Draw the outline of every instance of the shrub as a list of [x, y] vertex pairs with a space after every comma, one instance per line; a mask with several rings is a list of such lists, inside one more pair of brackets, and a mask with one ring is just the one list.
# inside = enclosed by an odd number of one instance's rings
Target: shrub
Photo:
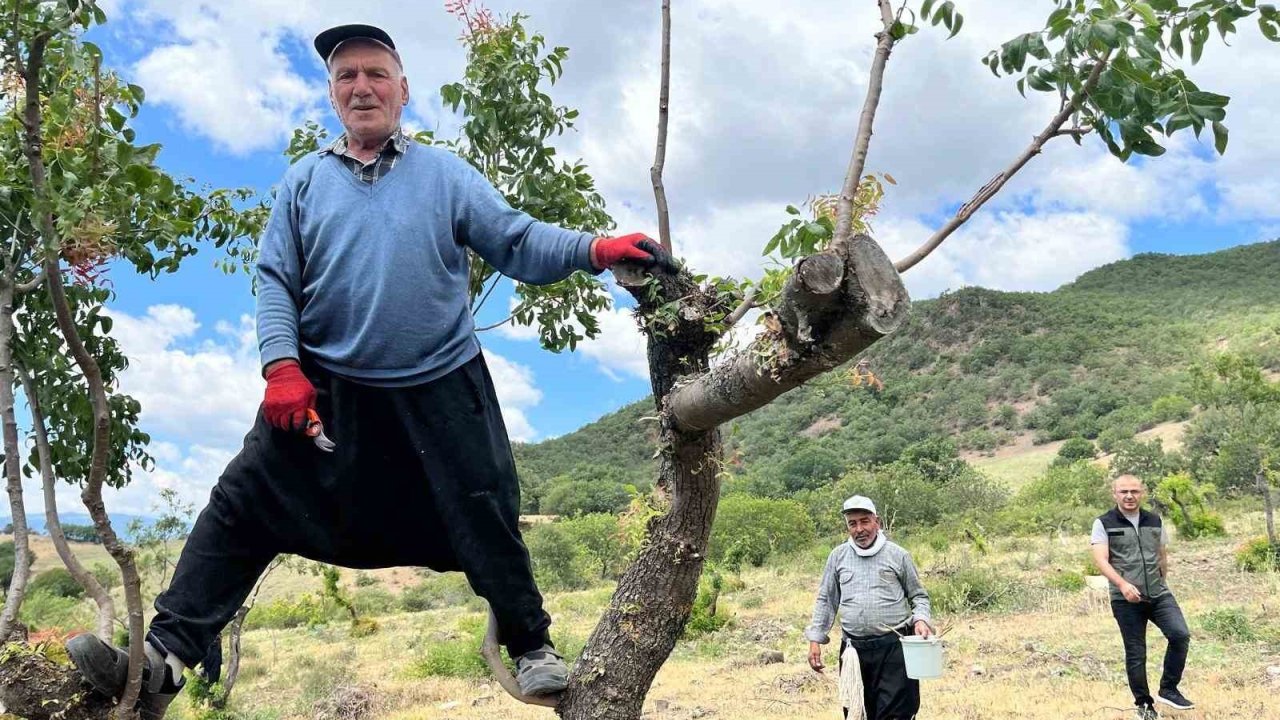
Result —
[[1252, 623], [1241, 608], [1235, 607], [1223, 607], [1212, 610], [1201, 616], [1200, 623], [1204, 630], [1213, 637], [1225, 643], [1252, 642], [1258, 639]]
[[483, 678], [489, 676], [490, 671], [484, 658], [478, 651], [482, 644], [486, 625], [471, 618], [464, 618], [458, 626], [461, 636], [427, 643], [423, 656], [411, 667], [410, 674], [417, 677]]
[[391, 613], [398, 605], [398, 599], [390, 592], [380, 587], [366, 587], [359, 587], [352, 595], [352, 602], [359, 615], [383, 615]]
[[1050, 576], [1047, 581], [1047, 585], [1052, 588], [1065, 592], [1078, 592], [1084, 589], [1085, 585], [1085, 580], [1084, 576], [1078, 572], [1068, 570], [1058, 572]]
[[418, 584], [405, 589], [400, 598], [400, 606], [407, 612], [417, 612], [441, 608], [484, 604], [475, 594], [461, 573], [449, 573], [447, 574], [434, 574], [422, 580]]
[[84, 588], [80, 585], [66, 568], [59, 567], [48, 570], [35, 577], [28, 586], [28, 592], [45, 592], [56, 597], [80, 599], [84, 596]]
[[1170, 517], [1181, 536], [1188, 539], [1225, 536], [1225, 530], [1221, 516], [1211, 510], [1206, 503], [1215, 490], [1212, 485], [1197, 483], [1186, 473], [1174, 473], [1163, 479], [1155, 489], [1154, 496], [1159, 502], [1171, 508]]
[[523, 536], [531, 556], [535, 576], [540, 587], [547, 589], [573, 590], [588, 587], [592, 571], [583, 553], [561, 523], [549, 523], [534, 526]]
[[278, 629], [323, 625], [337, 618], [340, 610], [336, 605], [325, 603], [317, 595], [307, 594], [294, 598], [280, 598], [265, 604], [258, 604], [246, 617], [244, 624], [246, 630], [269, 628]]
[[1280, 545], [1272, 545], [1267, 537], [1263, 536], [1250, 539], [1235, 550], [1235, 560], [1237, 567], [1248, 572], [1280, 571]]
[[634, 549], [621, 529], [618, 517], [610, 514], [595, 513], [563, 521], [559, 524], [579, 549], [583, 557], [602, 579], [616, 578], [621, 574], [627, 559]]
[[950, 575], [932, 583], [929, 592], [934, 610], [941, 613], [958, 614], [999, 610], [1006, 606], [1014, 597], [1017, 587], [1014, 581], [991, 569], [974, 566], [970, 566], [961, 569]]
[[596, 480], [574, 479], [559, 477], [552, 480], [540, 504], [541, 511], [550, 514], [573, 516], [594, 513], [618, 513], [627, 507], [630, 497], [625, 486], [617, 482]]
[[372, 586], [378, 584], [379, 580], [369, 573], [362, 571], [357, 571], [354, 582], [355, 586], [359, 588], [363, 588]]
[[720, 595], [723, 589], [723, 578], [718, 571], [711, 569], [701, 579], [690, 617], [684, 631], [684, 638], [690, 638], [717, 631], [726, 625], [729, 621], [728, 615], [719, 604]]
[[42, 590], [28, 592], [20, 610], [20, 619], [33, 630], [55, 628], [87, 628], [92, 625], [94, 614], [89, 605], [80, 599], [58, 596]]
[[1097, 455], [1097, 449], [1093, 442], [1083, 437], [1074, 437], [1066, 440], [1060, 447], [1054, 462], [1058, 464], [1067, 464], [1078, 461], [1094, 459]]
[[[12, 540], [0, 542], [0, 589], [7, 590], [15, 570], [16, 561], [15, 556], [15, 546]], [[30, 563], [34, 563], [35, 557], [35, 552], [30, 552], [29, 557]]]
[[723, 499], [720, 503], [710, 539], [709, 558], [714, 561], [724, 561], [729, 568], [738, 567], [744, 562], [758, 567], [772, 554], [789, 552], [799, 548], [813, 537], [813, 526], [803, 506], [793, 500], [775, 500], [744, 495], [735, 495]]
[[997, 525], [1011, 532], [1028, 534], [1059, 530], [1082, 532], [1087, 531], [1095, 517], [1113, 503], [1103, 469], [1088, 463], [1077, 463], [1049, 468], [1044, 475], [1025, 486], [999, 515]]
[[1152, 413], [1160, 422], [1181, 421], [1190, 418], [1195, 404], [1189, 399], [1181, 395], [1173, 394], [1160, 397], [1152, 404]]

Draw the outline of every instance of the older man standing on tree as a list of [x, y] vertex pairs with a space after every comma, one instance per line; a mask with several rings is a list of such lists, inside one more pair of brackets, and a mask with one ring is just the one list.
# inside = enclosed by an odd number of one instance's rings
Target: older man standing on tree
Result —
[[[845, 717], [864, 717], [868, 720], [909, 720], [917, 715], [920, 702], [919, 681], [907, 677], [899, 635], [913, 634], [928, 638], [933, 634], [929, 596], [920, 581], [910, 553], [884, 536], [873, 501], [857, 494], [844, 501], [842, 511], [850, 539], [831, 551], [822, 576], [810, 624], [805, 633], [810, 643], [808, 662], [813, 671], [823, 671], [822, 645], [829, 642], [828, 634], [838, 612], [841, 622], [842, 638], [840, 648], [841, 686]], [[861, 685], [861, 697], [848, 689]]]
[[[475, 333], [468, 295], [468, 247], [509, 277], [537, 285], [559, 281], [577, 269], [597, 273], [621, 260], [673, 269], [666, 252], [642, 234], [603, 239], [545, 224], [513, 209], [479, 172], [449, 151], [412, 142], [399, 125], [410, 91], [399, 54], [386, 31], [367, 25], [341, 25], [318, 34], [314, 44], [328, 71], [330, 100], [346, 132], [332, 144], [296, 163], [283, 178], [259, 252], [257, 329], [266, 388], [262, 409], [240, 452], [222, 474], [185, 545], [170, 588], [159, 597], [147, 640], [144, 685], [139, 707], [145, 720], [160, 719], [182, 684], [182, 669], [197, 664], [276, 554], [289, 553], [357, 569], [409, 565], [464, 572], [475, 592], [489, 602], [525, 694], [545, 694], [564, 689], [568, 671], [549, 639], [549, 623], [517, 525], [519, 490], [505, 425]], [[72, 659], [85, 678], [104, 695], [119, 696], [124, 688], [128, 656], [99, 639], [85, 634], [67, 644]]]
[[[1113, 481], [1112, 493], [1117, 506], [1095, 520], [1091, 537], [1091, 548], [1095, 562], [1111, 585], [1111, 607], [1122, 636], [1128, 684], [1135, 700], [1138, 720], [1153, 720], [1159, 717], [1153, 702], [1158, 702], [1180, 710], [1193, 708], [1194, 704], [1178, 691], [1189, 650], [1190, 633], [1180, 607], [1167, 585], [1168, 567], [1168, 534], [1160, 517], [1141, 508], [1145, 493], [1143, 482], [1133, 475], [1121, 475]], [[1153, 700], [1149, 690], [1146, 668], [1146, 633], [1148, 621], [1155, 624], [1168, 640], [1159, 692]]]

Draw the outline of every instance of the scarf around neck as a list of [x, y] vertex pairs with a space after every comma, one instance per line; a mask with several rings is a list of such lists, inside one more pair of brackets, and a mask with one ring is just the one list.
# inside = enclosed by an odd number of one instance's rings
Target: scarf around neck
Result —
[[847, 541], [859, 557], [870, 557], [875, 555], [881, 551], [887, 541], [883, 531], [877, 533], [876, 539], [870, 547], [866, 549], [859, 547], [850, 537]]

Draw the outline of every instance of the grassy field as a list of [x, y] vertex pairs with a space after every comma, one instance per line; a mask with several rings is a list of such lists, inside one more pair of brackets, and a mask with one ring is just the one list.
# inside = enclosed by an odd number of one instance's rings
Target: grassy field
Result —
[[[936, 596], [963, 591], [963, 577], [994, 579], [995, 604], [982, 611], [937, 613], [948, 630], [946, 677], [924, 683], [922, 717], [950, 720], [1018, 718], [1128, 718], [1120, 639], [1103, 593], [1089, 589], [1058, 590], [1061, 576], [1082, 570], [1087, 539], [1073, 536], [1035, 539], [999, 539], [985, 556], [966, 545], [914, 549], [926, 582]], [[238, 711], [251, 718], [341, 717], [336, 708], [363, 698], [373, 703], [371, 718], [390, 720], [551, 718], [549, 711], [518, 705], [482, 675], [474, 649], [482, 617], [477, 611], [451, 609], [381, 616], [379, 633], [353, 640], [342, 622], [312, 629], [258, 630], [247, 635], [245, 667], [238, 693]], [[744, 572], [723, 601], [734, 619], [724, 630], [682, 643], [659, 675], [645, 708], [647, 718], [670, 720], [715, 717], [742, 719], [839, 717], [833, 678], [812, 673], [805, 667], [803, 632], [826, 547], [818, 546], [790, 561]], [[1200, 707], [1178, 715], [1186, 719], [1280, 718], [1276, 697], [1280, 679], [1268, 676], [1266, 667], [1280, 665], [1280, 574], [1246, 575], [1234, 569], [1229, 556], [1238, 539], [1176, 543], [1170, 579], [1194, 633], [1184, 690]], [[608, 587], [548, 597], [558, 643], [570, 653], [577, 652], [608, 599]], [[1260, 514], [1247, 514], [1228, 523], [1236, 539], [1261, 531]], [[1150, 668], [1155, 684], [1164, 643], [1152, 629]], [[763, 665], [756, 659], [765, 650], [783, 651], [784, 663]], [[461, 676], [426, 675], [428, 668]], [[193, 717], [184, 705], [177, 717]]]

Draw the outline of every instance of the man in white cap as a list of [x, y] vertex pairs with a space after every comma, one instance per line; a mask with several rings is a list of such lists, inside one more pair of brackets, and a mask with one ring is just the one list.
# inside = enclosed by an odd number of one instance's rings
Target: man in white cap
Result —
[[[543, 223], [513, 208], [475, 168], [447, 150], [414, 142], [400, 127], [401, 113], [410, 95], [400, 56], [387, 32], [369, 25], [341, 25], [320, 33], [313, 43], [328, 72], [329, 98], [345, 131], [334, 143], [299, 160], [284, 176], [259, 248], [257, 332], [266, 391], [260, 412], [242, 450], [225, 469], [185, 545], [170, 587], [158, 597], [146, 644], [143, 686], [137, 710], [143, 720], [159, 720], [183, 685], [182, 669], [198, 664], [276, 554], [285, 552], [348, 567], [418, 566], [465, 573], [472, 588], [490, 604], [523, 692], [535, 696], [563, 690], [569, 670], [549, 639], [549, 621], [518, 526], [519, 486], [499, 403], [477, 339], [468, 297], [470, 249], [507, 276], [535, 285], [557, 282], [576, 270], [598, 273], [622, 260], [670, 272], [676, 268], [663, 249], [641, 233], [608, 239]], [[69, 641], [68, 655], [90, 685], [106, 696], [118, 697], [124, 689], [128, 661], [125, 652], [90, 634]]]
[[[810, 642], [808, 661], [814, 671], [823, 672], [822, 645], [829, 642], [829, 633], [838, 612], [841, 622], [842, 638], [840, 648], [841, 673], [861, 680], [862, 697], [844, 698], [845, 716], [870, 720], [911, 720], [920, 708], [919, 682], [907, 677], [899, 635], [916, 635], [927, 638], [933, 635], [929, 596], [921, 583], [910, 554], [883, 534], [875, 505], [865, 496], [853, 495], [843, 503], [842, 511], [850, 539], [831, 551], [821, 579], [811, 621], [804, 635]], [[843, 666], [847, 656], [851, 665]]]

